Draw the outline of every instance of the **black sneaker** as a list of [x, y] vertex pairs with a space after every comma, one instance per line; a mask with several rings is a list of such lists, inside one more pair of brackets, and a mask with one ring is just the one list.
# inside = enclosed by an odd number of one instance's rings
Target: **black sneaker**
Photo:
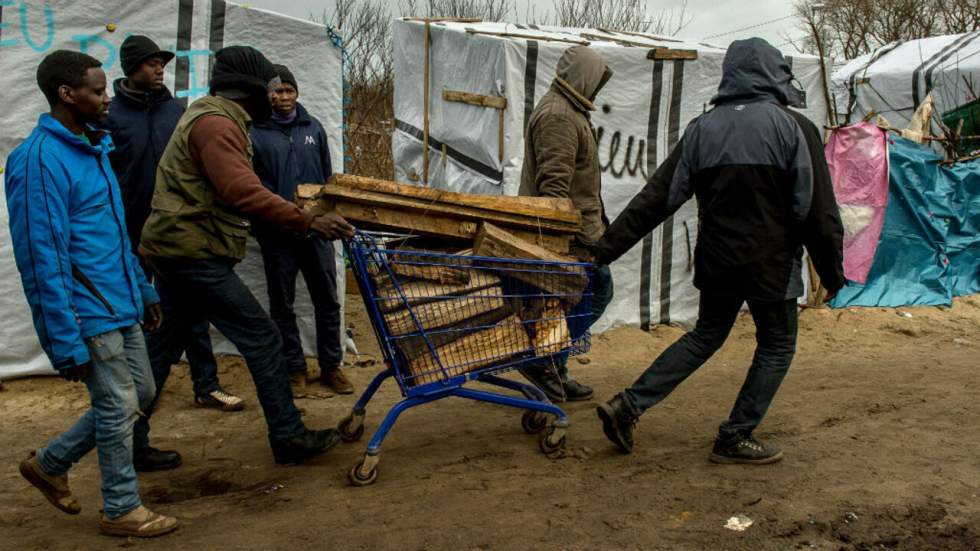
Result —
[[572, 379], [569, 379], [563, 383], [565, 398], [568, 401], [583, 401], [590, 400], [594, 395], [593, 389]]
[[196, 395], [195, 400], [196, 404], [202, 407], [213, 408], [228, 412], [241, 411], [244, 407], [244, 401], [240, 398], [228, 392], [219, 386], [218, 388], [205, 394]]
[[565, 402], [565, 391], [562, 387], [561, 382], [556, 373], [549, 366], [533, 365], [520, 369], [520, 373], [529, 381], [539, 389], [553, 402]]
[[739, 435], [730, 439], [716, 439], [712, 452], [709, 458], [711, 462], [722, 464], [754, 464], [758, 465], [775, 463], [781, 460], [783, 456], [782, 452], [776, 445], [763, 443], [750, 436]]
[[134, 450], [133, 457], [133, 464], [136, 471], [141, 472], [146, 472], [168, 470], [174, 469], [178, 467], [182, 464], [182, 457], [178, 452], [174, 451], [162, 450], [152, 447], [148, 447], [140, 450]]
[[623, 453], [631, 453], [634, 445], [633, 432], [638, 418], [632, 412], [622, 395], [617, 395], [612, 400], [597, 407], [597, 414], [602, 423], [605, 436]]
[[326, 452], [341, 441], [340, 433], [334, 428], [317, 431], [306, 429], [302, 432], [287, 439], [270, 441], [276, 463], [283, 464], [300, 464]]

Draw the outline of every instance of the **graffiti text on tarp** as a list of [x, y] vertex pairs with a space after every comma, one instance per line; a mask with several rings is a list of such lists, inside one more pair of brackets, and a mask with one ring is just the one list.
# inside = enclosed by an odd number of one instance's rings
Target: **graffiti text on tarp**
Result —
[[[632, 135], [624, 138], [624, 132], [620, 130], [612, 130], [600, 125], [597, 130], [597, 138], [601, 171], [616, 179], [640, 177], [644, 183], [647, 178], [646, 155], [646, 140]], [[612, 111], [610, 105], [603, 105], [602, 110], [603, 114], [608, 114]]]

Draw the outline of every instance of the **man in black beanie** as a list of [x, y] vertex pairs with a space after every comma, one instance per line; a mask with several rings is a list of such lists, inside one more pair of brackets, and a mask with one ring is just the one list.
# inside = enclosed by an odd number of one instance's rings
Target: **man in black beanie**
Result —
[[[355, 389], [341, 370], [342, 357], [340, 304], [338, 300], [334, 245], [328, 240], [318, 237], [295, 236], [267, 224], [256, 222], [253, 231], [261, 247], [271, 314], [279, 329], [294, 394], [301, 392], [307, 381], [307, 366], [293, 307], [295, 297], [297, 276], [301, 271], [314, 307], [317, 357], [320, 369], [319, 381], [337, 394], [351, 394]], [[269, 121], [253, 124], [251, 135], [255, 154], [253, 160], [256, 173], [267, 188], [288, 201], [293, 201], [299, 183], [323, 183], [333, 175], [326, 131], [320, 122], [297, 101], [299, 93], [295, 77], [285, 66], [275, 65], [281, 82], [273, 93], [273, 114]]]
[[[164, 85], [164, 68], [175, 54], [160, 49], [149, 37], [131, 34], [123, 43], [120, 50], [120, 58], [125, 77], [114, 81], [114, 95], [105, 125], [112, 135], [116, 148], [109, 158], [120, 185], [126, 212], [126, 221], [131, 243], [137, 248], [144, 223], [149, 215], [157, 165], [184, 110], [183, 106]], [[245, 405], [240, 398], [225, 391], [219, 384], [217, 366], [213, 353], [207, 323], [187, 327], [177, 339], [183, 342], [189, 365], [197, 404], [226, 411], [240, 411]], [[134, 462], [138, 470], [145, 471], [178, 467], [180, 463], [179, 455], [151, 449], [135, 449]], [[149, 267], [144, 265], [144, 272], [151, 273]]]
[[[158, 393], [162, 390], [172, 364], [178, 361], [182, 348], [176, 337], [181, 327], [207, 320], [239, 349], [252, 376], [268, 427], [270, 442], [276, 462], [283, 464], [301, 463], [332, 448], [341, 439], [336, 429], [312, 431], [305, 427], [292, 398], [278, 328], [232, 268], [244, 257], [251, 219], [257, 219], [299, 235], [318, 235], [332, 240], [353, 235], [353, 229], [342, 217], [331, 214], [314, 216], [265, 188], [251, 167], [251, 124], [269, 119], [271, 112], [269, 94], [281, 82], [272, 64], [254, 48], [233, 45], [216, 52], [210, 84], [211, 94], [194, 102], [182, 116], [158, 166], [150, 215], [143, 229], [140, 248], [158, 277], [164, 320], [159, 330], [148, 335], [148, 348]], [[135, 429], [137, 442], [147, 442], [149, 426], [144, 417]]]

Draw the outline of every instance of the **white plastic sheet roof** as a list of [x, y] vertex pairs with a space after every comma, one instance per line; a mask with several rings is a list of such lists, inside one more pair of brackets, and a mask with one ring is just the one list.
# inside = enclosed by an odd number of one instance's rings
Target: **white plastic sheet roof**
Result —
[[[33, 130], [39, 115], [49, 108], [35, 81], [36, 68], [45, 55], [57, 49], [82, 50], [102, 61], [110, 81], [122, 76], [118, 54], [121, 43], [130, 34], [147, 34], [163, 48], [177, 52], [177, 58], [167, 66], [166, 85], [179, 96], [192, 100], [207, 93], [211, 54], [225, 45], [250, 45], [262, 51], [271, 61], [289, 66], [301, 85], [300, 101], [323, 123], [329, 135], [333, 170], [342, 170], [343, 87], [340, 49], [334, 46], [323, 26], [222, 0], [189, 2], [181, 0], [134, 2], [123, 0], [49, 0], [44, 3], [26, 0], [15, 0], [0, 7], [3, 25], [0, 46], [0, 72], [4, 90], [16, 94], [17, 101], [0, 105], [0, 165], [5, 165], [8, 153]], [[0, 196], [0, 378], [53, 372], [38, 342], [13, 256], [4, 194]], [[262, 266], [257, 246], [251, 242], [247, 259], [236, 269], [261, 302], [267, 302]], [[296, 312], [306, 350], [313, 351], [313, 313], [305, 288], [300, 284], [297, 294]], [[215, 352], [235, 353], [235, 348], [213, 331]], [[339, 285], [344, 285], [342, 263], [338, 271]]]
[[[653, 35], [494, 23], [431, 23], [429, 121], [430, 186], [457, 191], [512, 195], [517, 193], [524, 151], [524, 125], [535, 104], [549, 88], [562, 52], [577, 43], [587, 43], [605, 56], [614, 75], [597, 98], [592, 119], [598, 133], [604, 202], [610, 220], [618, 215], [679, 140], [688, 122], [705, 111], [719, 84], [725, 49], [716, 45]], [[691, 323], [697, 318], [698, 294], [693, 285], [693, 252], [697, 237], [696, 204], [692, 201], [612, 266], [616, 288], [613, 302], [594, 330], [598, 332], [617, 324]], [[394, 29], [395, 101], [396, 130], [392, 140], [397, 180], [423, 184], [422, 144], [423, 126], [424, 22], [397, 19]], [[820, 127], [827, 119], [818, 58], [810, 56], [793, 56], [788, 58], [810, 101], [804, 113]], [[449, 90], [504, 97], [508, 103], [502, 119], [498, 110], [442, 100], [442, 91]], [[647, 55], [654, 48], [697, 50], [697, 60], [652, 60]], [[504, 148], [498, 144], [503, 120]]]
[[[897, 127], [904, 127], [909, 121], [918, 105], [932, 92], [935, 112], [939, 115], [975, 99], [980, 89], [980, 31], [965, 34], [934, 37], [888, 44], [871, 53], [849, 61], [834, 72], [831, 87], [838, 113], [839, 122], [857, 122], [870, 113], [881, 114]], [[934, 126], [932, 131], [938, 134], [939, 129]]]

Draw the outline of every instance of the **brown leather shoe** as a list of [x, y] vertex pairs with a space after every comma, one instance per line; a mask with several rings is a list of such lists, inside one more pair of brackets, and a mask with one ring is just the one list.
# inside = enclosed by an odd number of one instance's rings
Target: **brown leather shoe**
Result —
[[306, 372], [295, 372], [289, 374], [289, 380], [292, 392], [294, 398], [302, 398], [307, 395], [306, 384]]
[[179, 523], [176, 518], [166, 516], [153, 512], [142, 505], [117, 519], [110, 519], [103, 515], [100, 521], [100, 531], [103, 535], [126, 537], [154, 537], [169, 533], [178, 528]]
[[42, 470], [36, 455], [36, 451], [32, 451], [27, 459], [23, 460], [19, 466], [20, 472], [25, 479], [38, 489], [50, 503], [63, 512], [70, 514], [80, 514], [81, 506], [72, 494], [69, 487], [67, 474], [56, 476], [49, 475]]
[[352, 384], [339, 367], [323, 370], [320, 375], [320, 383], [330, 388], [337, 394], [354, 394], [354, 388]]

